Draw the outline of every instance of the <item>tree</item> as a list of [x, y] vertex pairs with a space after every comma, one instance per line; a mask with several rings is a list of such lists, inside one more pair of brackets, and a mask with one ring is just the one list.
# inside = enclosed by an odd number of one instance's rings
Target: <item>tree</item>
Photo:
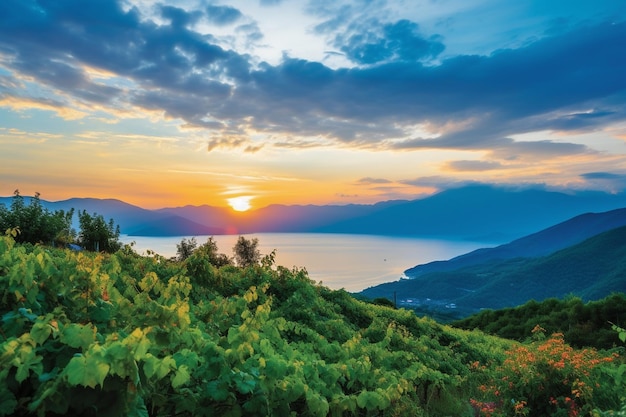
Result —
[[183, 261], [190, 257], [197, 248], [197, 243], [195, 237], [188, 240], [185, 238], [182, 239], [180, 243], [176, 245], [177, 249], [177, 258], [179, 261]]
[[120, 249], [122, 245], [119, 239], [120, 231], [119, 226], [115, 226], [113, 219], [106, 223], [103, 216], [95, 213], [91, 215], [84, 210], [78, 214], [79, 218], [80, 231], [78, 241], [79, 244], [86, 249], [98, 252], [103, 251], [112, 253]]
[[217, 243], [213, 237], [209, 237], [206, 242], [196, 249], [196, 253], [203, 256], [207, 258], [210, 263], [214, 266], [218, 268], [227, 265], [232, 265], [232, 259], [226, 255], [218, 252], [218, 248]]
[[66, 213], [62, 209], [52, 212], [43, 206], [40, 198], [40, 194], [36, 193], [30, 200], [28, 205], [25, 203], [24, 198], [20, 195], [19, 190], [15, 190], [9, 211], [3, 204], [0, 208], [0, 228], [3, 232], [8, 229], [19, 229], [20, 233], [16, 237], [16, 241], [22, 243], [42, 243], [52, 245], [64, 245], [70, 243], [75, 238], [75, 232], [71, 227], [74, 210], [72, 209]]
[[248, 239], [240, 235], [233, 249], [234, 255], [236, 261], [239, 266], [244, 268], [250, 266], [258, 264], [261, 256], [260, 252], [258, 248], [258, 238]]

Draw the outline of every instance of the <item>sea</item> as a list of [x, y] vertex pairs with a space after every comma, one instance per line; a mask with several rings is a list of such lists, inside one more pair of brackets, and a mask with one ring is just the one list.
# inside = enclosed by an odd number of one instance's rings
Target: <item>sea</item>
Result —
[[[353, 234], [305, 233], [260, 233], [244, 235], [248, 239], [258, 238], [258, 247], [262, 255], [276, 251], [276, 264], [291, 268], [305, 268], [312, 280], [332, 289], [344, 289], [350, 292], [358, 292], [373, 286], [406, 278], [404, 271], [416, 265], [438, 260], [445, 260], [485, 247], [491, 247], [494, 243], [488, 243], [434, 239]], [[210, 236], [147, 237], [120, 235], [120, 241], [126, 244], [134, 242], [133, 248], [137, 253], [146, 255], [148, 250], [168, 258], [176, 255], [176, 246], [183, 238], [188, 239], [195, 238], [199, 245], [206, 242]], [[220, 252], [232, 257], [232, 250], [239, 235], [213, 235]]]

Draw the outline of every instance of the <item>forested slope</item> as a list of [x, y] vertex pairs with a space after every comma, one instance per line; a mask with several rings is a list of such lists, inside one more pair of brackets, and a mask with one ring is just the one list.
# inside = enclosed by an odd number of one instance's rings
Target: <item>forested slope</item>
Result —
[[579, 297], [568, 297], [564, 299], [551, 298], [540, 302], [533, 300], [520, 306], [496, 310], [485, 310], [461, 320], [451, 322], [453, 326], [465, 329], [479, 329], [487, 333], [510, 339], [522, 341], [528, 339], [533, 328], [538, 325], [550, 333], [560, 332], [564, 334], [565, 341], [575, 347], [591, 347], [608, 349], [619, 344], [618, 336], [611, 325], [626, 326], [626, 296], [622, 293], [617, 293], [600, 300], [590, 301], [586, 303]]

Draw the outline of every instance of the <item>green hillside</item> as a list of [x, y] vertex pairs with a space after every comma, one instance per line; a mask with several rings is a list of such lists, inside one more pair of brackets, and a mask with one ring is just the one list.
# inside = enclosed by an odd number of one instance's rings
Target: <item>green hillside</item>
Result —
[[[614, 377], [619, 363], [614, 353], [572, 349], [556, 334], [525, 345], [477, 332], [455, 329], [415, 315], [411, 312], [360, 302], [344, 291], [334, 291], [311, 282], [305, 271], [274, 266], [272, 253], [250, 267], [214, 266], [205, 252], [196, 251], [183, 261], [171, 261], [157, 255], [139, 257], [129, 246], [113, 254], [81, 252], [18, 244], [10, 237], [0, 237], [0, 415], [39, 416], [77, 415], [86, 416], [460, 416], [488, 415], [495, 406], [501, 415], [557, 415], [567, 409], [586, 414], [595, 409], [619, 409], [623, 387]], [[516, 375], [525, 385], [504, 383]], [[518, 369], [510, 364], [524, 363], [528, 371]], [[547, 373], [533, 371], [540, 368], [552, 370]]]
[[564, 334], [564, 340], [570, 345], [581, 348], [586, 347], [593, 347], [603, 349], [609, 349], [620, 343], [618, 336], [611, 328], [611, 323], [620, 326], [626, 325], [626, 294], [613, 294], [603, 299], [584, 303], [580, 297], [568, 297], [564, 299], [552, 298], [539, 302], [533, 300], [523, 305], [517, 307], [498, 310], [485, 310], [461, 320], [451, 322], [453, 326], [465, 329], [479, 329], [487, 333], [510, 339], [521, 341], [528, 339], [534, 327], [539, 325], [548, 333], [560, 332]]
[[[597, 235], [580, 243], [546, 256], [534, 258], [518, 258], [472, 266], [453, 271], [430, 273], [411, 279], [384, 284], [364, 290], [361, 294], [370, 298], [385, 297], [393, 300], [394, 294], [401, 294], [403, 299], [430, 300], [424, 307], [428, 307], [432, 310], [446, 310], [463, 317], [484, 308], [495, 309], [520, 305], [530, 300], [540, 301], [551, 297], [562, 298], [568, 295], [574, 295], [586, 300], [596, 300], [607, 296], [614, 292], [626, 292], [626, 227], [620, 227]], [[452, 312], [449, 307], [452, 303], [455, 307]]]

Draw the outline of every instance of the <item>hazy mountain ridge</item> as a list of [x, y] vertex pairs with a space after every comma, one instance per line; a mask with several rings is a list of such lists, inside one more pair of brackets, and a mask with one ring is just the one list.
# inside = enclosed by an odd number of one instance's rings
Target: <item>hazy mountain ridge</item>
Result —
[[[240, 213], [227, 208], [206, 205], [175, 207], [149, 210], [114, 199], [77, 198], [55, 202], [41, 201], [50, 210], [73, 208], [103, 215], [106, 219], [113, 218], [123, 233], [139, 236], [188, 236], [208, 234], [238, 234], [267, 232], [322, 233], [351, 233], [396, 236], [412, 236], [481, 241], [504, 242], [530, 234], [586, 212], [599, 212], [626, 207], [626, 194], [612, 194], [596, 192], [559, 193], [536, 188], [516, 189], [482, 185], [473, 185], [444, 191], [425, 198], [410, 201], [398, 200], [380, 202], [375, 204], [323, 205], [273, 205]], [[10, 206], [12, 197], [0, 197], [0, 203]]]
[[601, 212], [626, 206], [626, 196], [622, 194], [616, 195], [598, 192], [583, 192], [568, 194], [533, 188], [516, 190], [485, 185], [474, 185], [444, 191], [429, 197], [390, 207], [367, 216], [355, 218], [329, 225], [318, 230], [324, 232], [359, 233], [364, 229], [372, 234], [429, 236], [436, 238], [504, 242], [521, 237], [553, 225], [585, 212]]
[[394, 294], [401, 294], [402, 300], [411, 299], [413, 306], [426, 305], [436, 309], [453, 308], [458, 310], [461, 316], [486, 308], [495, 309], [519, 305], [533, 299], [539, 301], [550, 297], [561, 298], [571, 294], [578, 296], [585, 300], [596, 300], [607, 296], [614, 292], [626, 292], [626, 225], [600, 233], [581, 242], [546, 256], [491, 261], [450, 271], [430, 272], [417, 277], [379, 285], [365, 290], [359, 293], [369, 298], [385, 297], [393, 300]]
[[536, 257], [546, 255], [575, 244], [602, 232], [626, 225], [626, 207], [601, 213], [585, 213], [548, 228], [505, 244], [492, 248], [482, 248], [445, 261], [436, 261], [425, 264], [418, 265], [405, 271], [406, 276], [413, 278], [432, 272], [452, 271], [465, 267], [493, 261], [498, 261], [520, 257]]

